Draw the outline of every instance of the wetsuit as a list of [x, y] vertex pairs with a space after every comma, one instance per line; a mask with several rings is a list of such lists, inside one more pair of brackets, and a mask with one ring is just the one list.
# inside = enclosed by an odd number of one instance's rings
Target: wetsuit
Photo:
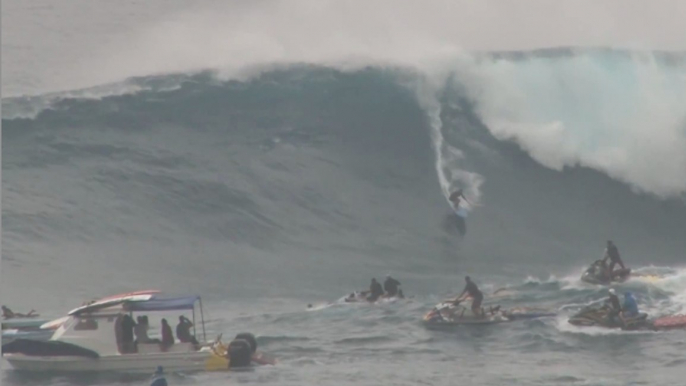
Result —
[[384, 289], [388, 296], [396, 296], [398, 292], [398, 287], [401, 283], [395, 279], [389, 277], [385, 280], [384, 285]]
[[633, 297], [632, 295], [628, 294], [625, 297], [623, 306], [624, 316], [627, 317], [633, 317], [638, 316], [638, 307], [636, 301]]
[[610, 260], [609, 271], [610, 275], [612, 274], [615, 264], [619, 264], [623, 270], [625, 267], [620, 257], [617, 247], [614, 244], [609, 246], [608, 245], [606, 253]]
[[379, 297], [383, 295], [384, 292], [382, 287], [380, 283], [377, 282], [373, 282], [370, 287], [370, 294], [367, 299], [369, 301], [376, 301]]
[[617, 295], [611, 294], [609, 296], [609, 301], [611, 306], [611, 310], [608, 316], [609, 316], [611, 322], [615, 322], [617, 319], [621, 310], [621, 307], [619, 299]]
[[472, 305], [471, 310], [476, 314], [476, 310], [479, 310], [483, 299], [483, 294], [474, 283], [470, 281], [467, 284], [463, 292], [468, 293], [472, 298]]

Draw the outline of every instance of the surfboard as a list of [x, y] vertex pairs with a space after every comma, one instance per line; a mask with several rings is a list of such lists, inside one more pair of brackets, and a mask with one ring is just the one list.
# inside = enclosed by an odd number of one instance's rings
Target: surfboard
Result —
[[455, 212], [458, 216], [463, 218], [467, 218], [468, 214], [468, 212], [466, 208], [462, 206], [460, 206]]

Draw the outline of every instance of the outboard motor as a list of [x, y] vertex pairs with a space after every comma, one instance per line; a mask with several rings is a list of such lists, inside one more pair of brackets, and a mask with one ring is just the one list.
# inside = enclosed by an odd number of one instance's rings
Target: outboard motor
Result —
[[227, 354], [229, 361], [229, 367], [232, 368], [241, 367], [245, 367], [250, 365], [252, 360], [252, 346], [247, 340], [243, 339], [235, 339], [228, 345]]

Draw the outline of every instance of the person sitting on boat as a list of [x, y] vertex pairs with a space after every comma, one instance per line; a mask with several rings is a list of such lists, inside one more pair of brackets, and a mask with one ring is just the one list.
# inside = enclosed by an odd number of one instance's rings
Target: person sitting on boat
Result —
[[137, 317], [137, 323], [134, 327], [134, 334], [136, 338], [136, 343], [150, 344], [151, 343], [161, 343], [160, 339], [152, 339], [148, 337], [149, 324], [147, 316], [142, 315]]
[[624, 298], [624, 302], [622, 308], [622, 319], [638, 317], [639, 313], [638, 306], [636, 301], [631, 292], [626, 291]]
[[369, 295], [366, 299], [371, 302], [376, 301], [379, 297], [383, 295], [384, 293], [383, 289], [380, 283], [377, 282], [375, 278], [372, 278], [371, 284], [370, 287]]
[[454, 304], [458, 304], [464, 300], [468, 297], [472, 297], [472, 301], [471, 310], [475, 316], [483, 316], [483, 312], [480, 312], [481, 308], [481, 304], [483, 299], [483, 295], [476, 285], [468, 275], [465, 278], [466, 283], [467, 283], [465, 288], [458, 298], [454, 302]]
[[398, 293], [398, 288], [401, 284], [400, 282], [395, 279], [394, 279], [389, 275], [387, 275], [383, 286], [387, 296], [389, 297], [393, 297], [397, 295]]
[[162, 342], [163, 350], [165, 350], [174, 344], [174, 338], [171, 327], [170, 326], [165, 318], [164, 318], [162, 319], [161, 320], [161, 326]]
[[179, 322], [176, 328], [176, 335], [180, 342], [198, 344], [198, 343], [194, 336], [190, 333], [190, 329], [193, 325], [193, 323], [183, 315], [179, 315]]
[[7, 307], [3, 305], [1, 308], [2, 308], [2, 315], [4, 319], [19, 318], [23, 318], [37, 316], [37, 314], [35, 314], [35, 310], [31, 310], [30, 312], [26, 314], [18, 313], [13, 312], [12, 310]]
[[621, 269], [625, 269], [625, 267], [619, 253], [617, 248], [611, 240], [608, 240], [604, 258], [602, 260], [604, 264], [609, 258], [610, 263], [608, 268], [606, 272], [607, 272], [607, 276], [611, 279], [613, 275], [614, 267], [618, 263], [621, 267]]
[[621, 307], [620, 302], [615, 290], [611, 287], [608, 292], [609, 292], [609, 296], [608, 301], [610, 305], [610, 311], [608, 315], [610, 322], [616, 322], [619, 317], [622, 308]]

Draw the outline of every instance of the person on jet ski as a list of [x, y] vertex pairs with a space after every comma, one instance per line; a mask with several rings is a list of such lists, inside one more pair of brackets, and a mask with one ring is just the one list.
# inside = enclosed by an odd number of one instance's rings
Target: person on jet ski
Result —
[[457, 304], [464, 300], [468, 297], [472, 297], [472, 302], [471, 309], [474, 315], [477, 316], [482, 315], [480, 311], [481, 304], [483, 299], [483, 295], [474, 282], [473, 283], [468, 275], [465, 278], [466, 283], [467, 283], [465, 288], [458, 298], [456, 299], [454, 303]]
[[622, 261], [617, 248], [611, 240], [608, 240], [604, 258], [602, 260], [604, 264], [609, 258], [610, 262], [609, 267], [606, 272], [610, 279], [612, 276], [615, 264], [619, 264], [623, 270], [625, 267]]
[[622, 309], [622, 319], [631, 318], [638, 316], [639, 312], [637, 303], [631, 292], [626, 292], [624, 297], [624, 301]]
[[611, 310], [608, 316], [611, 323], [612, 322], [617, 322], [622, 308], [618, 296], [617, 297], [616, 292], [613, 288], [609, 288], [609, 297], [608, 301], [610, 305]]
[[381, 284], [377, 282], [375, 278], [373, 278], [370, 287], [370, 294], [367, 298], [367, 300], [371, 302], [375, 301], [381, 296], [384, 294], [383, 288], [382, 288]]
[[384, 283], [383, 287], [388, 297], [392, 297], [397, 295], [398, 293], [398, 287], [401, 283], [395, 279], [394, 279], [389, 275], [387, 275]]

